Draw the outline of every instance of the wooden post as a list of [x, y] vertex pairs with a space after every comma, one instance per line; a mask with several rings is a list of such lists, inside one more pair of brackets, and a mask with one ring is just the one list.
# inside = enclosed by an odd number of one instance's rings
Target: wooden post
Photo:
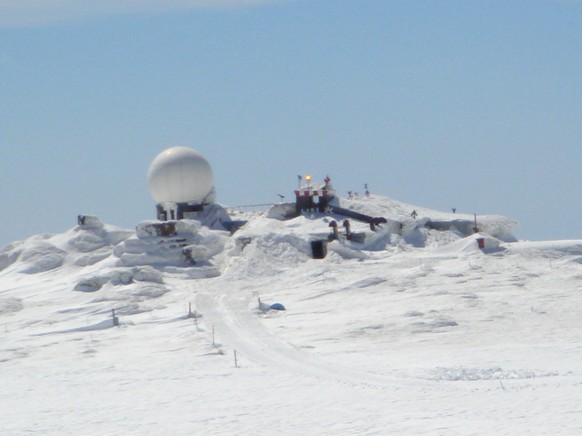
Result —
[[237, 357], [237, 353], [235, 349], [234, 352], [234, 356], [235, 368], [238, 368]]

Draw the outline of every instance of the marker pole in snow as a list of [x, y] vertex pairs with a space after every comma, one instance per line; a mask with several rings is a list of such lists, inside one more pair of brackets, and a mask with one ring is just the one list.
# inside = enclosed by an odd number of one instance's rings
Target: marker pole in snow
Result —
[[115, 314], [115, 309], [112, 309], [112, 313], [113, 325], [115, 326], [119, 326], [119, 319]]
[[235, 349], [234, 352], [234, 358], [235, 368], [238, 368], [237, 357], [237, 353]]
[[217, 345], [215, 343], [215, 328], [213, 323], [212, 330], [212, 342], [213, 346]]

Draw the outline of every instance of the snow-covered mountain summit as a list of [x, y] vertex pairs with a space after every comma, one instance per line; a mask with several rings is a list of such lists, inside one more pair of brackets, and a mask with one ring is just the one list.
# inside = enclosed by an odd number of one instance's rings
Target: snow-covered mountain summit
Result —
[[[36, 236], [5, 246], [0, 253], [0, 365], [3, 390], [0, 417], [7, 435], [34, 432], [45, 434], [244, 433], [266, 434], [371, 433], [532, 433], [573, 434], [582, 427], [578, 403], [581, 383], [582, 241], [513, 242], [514, 220], [497, 216], [476, 216], [478, 233], [472, 234], [475, 216], [432, 211], [377, 196], [342, 201], [343, 209], [396, 221], [401, 225], [372, 227], [352, 219], [350, 229], [341, 227], [342, 215], [312, 212], [286, 220], [271, 219], [267, 213], [231, 211], [231, 216], [247, 223], [234, 232], [210, 230], [195, 221], [144, 221], [131, 231], [104, 224], [94, 217], [80, 217], [78, 225], [61, 234]], [[313, 241], [325, 242], [325, 258], [314, 260]], [[286, 310], [270, 310], [272, 303], [280, 303]], [[335, 237], [332, 222], [339, 223]]]

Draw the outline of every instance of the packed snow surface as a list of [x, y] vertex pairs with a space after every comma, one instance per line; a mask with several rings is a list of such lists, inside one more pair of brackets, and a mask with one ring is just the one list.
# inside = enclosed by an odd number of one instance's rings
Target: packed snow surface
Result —
[[312, 259], [311, 241], [327, 238], [333, 216], [311, 213], [286, 221], [271, 220], [264, 212], [230, 214], [249, 222], [232, 235], [207, 229], [196, 222], [180, 222], [172, 235], [155, 235], [155, 222], [138, 223], [137, 231], [115, 228], [94, 218], [62, 234], [37, 236], [5, 246], [0, 252], [0, 420], [3, 434], [421, 434], [582, 434], [582, 241], [512, 242], [513, 220], [503, 217], [478, 217], [479, 233], [468, 236], [426, 228], [428, 220], [473, 219], [472, 215], [438, 213], [375, 196], [343, 202], [343, 207], [403, 222], [400, 235], [354, 222], [352, 230], [366, 235], [362, 243], [343, 238], [328, 243], [325, 259]]

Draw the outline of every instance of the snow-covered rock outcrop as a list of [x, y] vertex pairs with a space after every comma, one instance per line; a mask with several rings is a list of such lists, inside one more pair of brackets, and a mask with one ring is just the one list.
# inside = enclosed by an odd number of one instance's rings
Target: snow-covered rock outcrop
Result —
[[213, 231], [201, 226], [199, 222], [188, 220], [162, 222], [158, 221], [144, 221], [137, 225], [135, 235], [116, 246], [114, 252], [123, 266], [130, 266], [147, 265], [189, 267], [195, 265], [207, 265], [211, 258], [222, 251], [229, 236], [228, 232]]

